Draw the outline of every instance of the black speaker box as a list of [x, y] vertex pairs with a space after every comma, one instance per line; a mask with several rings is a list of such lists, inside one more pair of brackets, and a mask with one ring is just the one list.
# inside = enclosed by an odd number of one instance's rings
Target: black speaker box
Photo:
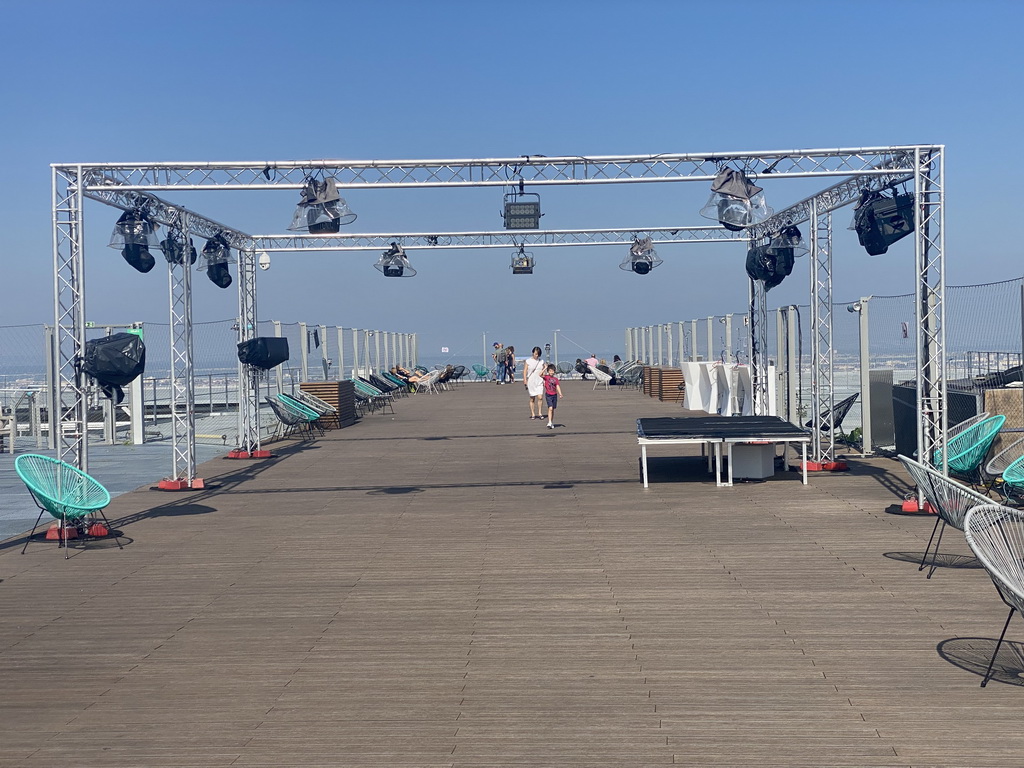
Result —
[[267, 370], [274, 368], [289, 359], [288, 339], [281, 337], [259, 337], [238, 344], [238, 358], [241, 363]]

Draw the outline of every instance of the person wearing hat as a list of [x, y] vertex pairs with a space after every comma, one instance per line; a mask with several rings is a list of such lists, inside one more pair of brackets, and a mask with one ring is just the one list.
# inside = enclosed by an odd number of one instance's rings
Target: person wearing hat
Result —
[[506, 363], [508, 352], [506, 348], [499, 342], [493, 343], [494, 353], [492, 356], [495, 361], [496, 367], [495, 375], [497, 384], [501, 385], [505, 379], [506, 367]]

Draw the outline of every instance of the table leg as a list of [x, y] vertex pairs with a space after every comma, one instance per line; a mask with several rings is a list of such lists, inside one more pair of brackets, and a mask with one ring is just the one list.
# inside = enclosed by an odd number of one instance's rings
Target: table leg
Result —
[[646, 445], [641, 445], [642, 461], [642, 467], [643, 487], [648, 489], [648, 477], [647, 454], [647, 450]]
[[806, 441], [801, 443], [802, 449], [802, 481], [804, 485], [808, 485], [807, 464], [807, 445]]
[[727, 475], [727, 487], [733, 487], [733, 450], [734, 444], [730, 442], [727, 445], [727, 462], [728, 466]]

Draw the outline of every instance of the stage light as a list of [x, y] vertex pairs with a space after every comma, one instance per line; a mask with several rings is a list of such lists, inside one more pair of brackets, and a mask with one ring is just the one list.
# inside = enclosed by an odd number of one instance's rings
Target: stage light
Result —
[[116, 223], [108, 246], [120, 250], [122, 256], [128, 264], [141, 273], [148, 273], [155, 265], [155, 260], [150, 252], [150, 248], [159, 248], [159, 240], [157, 232], [159, 225], [151, 221], [147, 211], [141, 207], [123, 213]]
[[197, 262], [198, 254], [191, 238], [187, 238], [187, 246], [185, 236], [178, 228], [171, 228], [164, 239], [160, 241], [159, 246], [163, 253], [168, 264], [184, 265], [187, 253], [189, 267]]
[[658, 257], [650, 237], [641, 239], [635, 237], [627, 255], [619, 265], [620, 269], [642, 275], [648, 274], [652, 269], [662, 264], [663, 260]]
[[351, 210], [344, 199], [339, 196], [334, 178], [318, 179], [309, 177], [301, 191], [301, 198], [288, 229], [292, 231], [306, 231], [313, 234], [338, 233], [341, 225], [352, 223], [358, 217]]
[[786, 256], [793, 258], [802, 256], [809, 252], [808, 248], [798, 227], [789, 224], [772, 237], [768, 246], [768, 251], [777, 255]]
[[[528, 229], [538, 229], [541, 215], [539, 194], [533, 193], [525, 193], [521, 182], [519, 190], [507, 193], [504, 197], [504, 210], [503, 219], [505, 228], [517, 230]], [[534, 198], [528, 201], [523, 198]]]
[[751, 182], [743, 171], [727, 168], [722, 168], [712, 183], [711, 194], [706, 204], [700, 211], [700, 215], [717, 221], [731, 231], [738, 231], [767, 219], [774, 211], [765, 202], [762, 189]]
[[416, 275], [416, 271], [409, 262], [401, 245], [396, 242], [392, 242], [390, 248], [382, 254], [380, 258], [374, 265], [385, 277], [412, 277]]
[[860, 245], [864, 247], [869, 255], [881, 255], [887, 252], [888, 246], [912, 233], [915, 229], [914, 216], [914, 193], [897, 193], [893, 190], [891, 197], [870, 190], [862, 190], [860, 199], [856, 206], [853, 221], [850, 228], [856, 230]]
[[796, 226], [788, 225], [773, 236], [767, 245], [752, 246], [748, 251], [746, 261], [746, 272], [751, 279], [763, 281], [766, 291], [778, 285], [792, 273], [796, 257], [808, 252], [800, 231]]
[[511, 267], [513, 275], [528, 274], [533, 274], [533, 270], [535, 265], [535, 260], [531, 252], [525, 252], [524, 247], [520, 246], [518, 251], [513, 252], [511, 260]]
[[197, 269], [206, 270], [208, 278], [216, 285], [221, 288], [228, 288], [233, 282], [227, 266], [231, 261], [230, 249], [229, 244], [222, 233], [218, 233], [209, 239], [202, 249], [203, 262]]
[[258, 259], [258, 264], [261, 270], [269, 270], [271, 264], [271, 260], [269, 256], [266, 252], [260, 252]]

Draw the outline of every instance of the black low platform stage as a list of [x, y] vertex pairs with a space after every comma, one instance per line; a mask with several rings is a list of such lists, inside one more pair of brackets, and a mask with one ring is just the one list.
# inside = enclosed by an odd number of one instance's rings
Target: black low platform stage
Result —
[[[755, 449], [752, 459], [761, 461], [763, 467], [774, 461], [774, 444], [801, 443], [802, 482], [807, 485], [806, 448], [812, 436], [805, 430], [776, 416], [741, 416], [731, 417], [709, 416], [707, 417], [641, 418], [637, 420], [638, 443], [641, 447], [641, 461], [644, 488], [648, 487], [647, 447], [653, 445], [701, 444], [707, 447], [708, 468], [711, 472], [713, 455], [717, 486], [732, 486], [734, 474], [734, 445], [770, 446], [771, 454]], [[726, 453], [727, 479], [722, 480], [723, 445]], [[755, 476], [764, 477], [768, 469], [763, 469]], [[752, 462], [747, 458], [745, 466]]]

